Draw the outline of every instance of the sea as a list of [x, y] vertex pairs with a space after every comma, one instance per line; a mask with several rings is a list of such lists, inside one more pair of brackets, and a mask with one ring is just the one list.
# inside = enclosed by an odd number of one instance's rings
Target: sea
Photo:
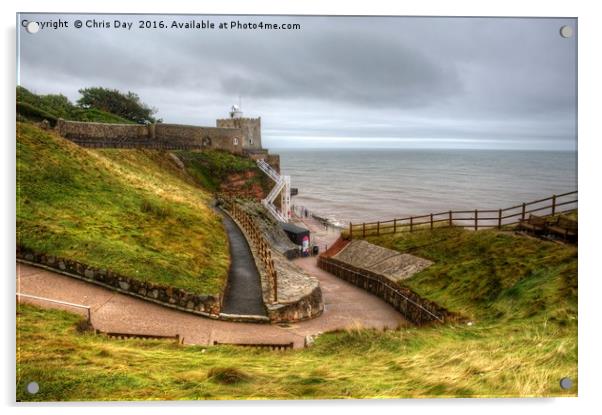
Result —
[[339, 226], [346, 226], [350, 221], [354, 223], [367, 222], [455, 210], [498, 209], [577, 190], [577, 152], [488, 150], [327, 149], [279, 149], [270, 151], [281, 155], [281, 173], [291, 176], [291, 187], [298, 189], [298, 195], [292, 197], [291, 203], [298, 212], [304, 209]]

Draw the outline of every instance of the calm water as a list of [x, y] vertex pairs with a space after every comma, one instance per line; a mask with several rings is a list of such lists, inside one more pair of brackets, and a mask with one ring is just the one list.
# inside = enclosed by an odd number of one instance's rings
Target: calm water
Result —
[[304, 150], [281, 149], [272, 151], [281, 155], [281, 168], [283, 173], [291, 176], [292, 187], [299, 188], [299, 195], [294, 197], [292, 203], [297, 206], [304, 206], [315, 213], [339, 223], [379, 220], [458, 209], [498, 209], [558, 194], [577, 190], [577, 154], [573, 152], [542, 152], [470, 150]]

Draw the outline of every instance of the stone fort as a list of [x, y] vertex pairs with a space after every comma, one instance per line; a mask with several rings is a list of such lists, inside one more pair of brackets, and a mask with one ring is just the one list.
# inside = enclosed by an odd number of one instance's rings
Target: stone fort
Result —
[[217, 119], [215, 127], [160, 123], [142, 125], [138, 124], [118, 124], [70, 121], [61, 119], [57, 121], [56, 130], [62, 136], [84, 147], [150, 148], [170, 150], [177, 149], [188, 149], [192, 150], [215, 149], [227, 151], [235, 154], [246, 155], [254, 159], [268, 159], [268, 151], [262, 148], [261, 137], [261, 118], [247, 118], [243, 117], [239, 107], [235, 105], [231, 109], [228, 118]]

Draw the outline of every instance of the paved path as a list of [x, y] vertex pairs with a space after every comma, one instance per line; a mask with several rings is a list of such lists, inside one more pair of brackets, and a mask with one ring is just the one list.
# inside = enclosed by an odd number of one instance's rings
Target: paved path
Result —
[[299, 223], [311, 231], [311, 243], [319, 246], [320, 252], [322, 252], [332, 245], [340, 236], [340, 229], [332, 226], [324, 226], [324, 224], [312, 217], [303, 217], [295, 215], [293, 217], [293, 223]]
[[246, 239], [237, 225], [228, 215], [222, 214], [223, 222], [228, 235], [230, 250], [230, 255], [232, 259], [228, 277], [228, 287], [224, 295], [224, 300], [222, 312], [226, 314], [251, 315], [267, 316], [262, 297], [262, 292], [260, 278], [250, 248]]
[[[199, 344], [210, 345], [215, 340], [226, 343], [283, 343], [294, 342], [294, 348], [303, 347], [305, 336], [331, 330], [359, 327], [372, 328], [394, 328], [407, 323], [400, 314], [382, 300], [318, 268], [315, 256], [296, 260], [297, 264], [320, 280], [325, 304], [325, 312], [319, 317], [312, 320], [291, 324], [286, 327], [267, 324], [237, 323], [209, 319], [165, 307], [133, 297], [114, 292], [103, 287], [28, 265], [17, 263], [17, 290], [23, 293], [80, 304], [92, 306], [92, 322], [95, 327], [103, 331], [145, 334], [173, 335], [180, 334], [186, 344]], [[34, 303], [44, 307], [61, 308], [84, 314], [81, 310], [23, 298], [23, 302]]]

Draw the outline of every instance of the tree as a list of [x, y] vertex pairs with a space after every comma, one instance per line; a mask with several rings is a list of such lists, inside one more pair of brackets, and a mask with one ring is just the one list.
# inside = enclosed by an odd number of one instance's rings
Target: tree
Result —
[[110, 89], [99, 87], [90, 87], [78, 91], [82, 96], [77, 102], [78, 106], [85, 109], [93, 108], [114, 114], [137, 123], [153, 123], [162, 121], [152, 117], [158, 110], [148, 106], [142, 102], [137, 94], [128, 91], [126, 95], [115, 89]]

